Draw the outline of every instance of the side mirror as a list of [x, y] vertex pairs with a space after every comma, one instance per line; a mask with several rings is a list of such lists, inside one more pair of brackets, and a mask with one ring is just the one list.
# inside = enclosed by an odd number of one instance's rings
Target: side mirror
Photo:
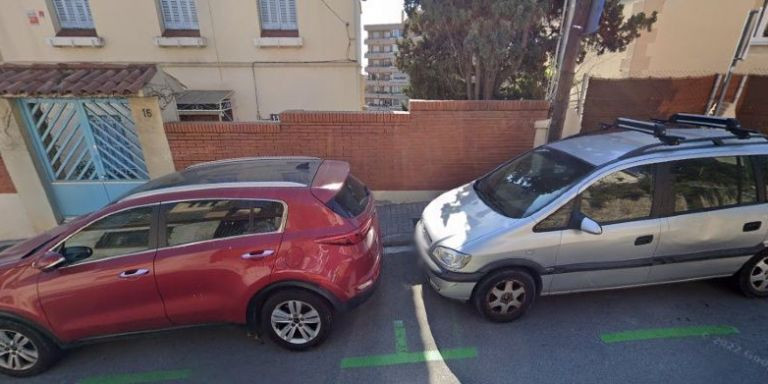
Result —
[[602, 227], [595, 221], [590, 218], [586, 216], [582, 218], [580, 225], [580, 230], [590, 234], [599, 235], [603, 233]]
[[67, 260], [64, 256], [57, 252], [47, 252], [35, 262], [35, 266], [42, 271], [47, 272], [53, 270], [62, 265], [66, 263]]
[[62, 253], [66, 260], [66, 261], [71, 263], [83, 260], [89, 258], [93, 254], [93, 250], [89, 247], [83, 246], [78, 246], [66, 247], [66, 246], [62, 249]]

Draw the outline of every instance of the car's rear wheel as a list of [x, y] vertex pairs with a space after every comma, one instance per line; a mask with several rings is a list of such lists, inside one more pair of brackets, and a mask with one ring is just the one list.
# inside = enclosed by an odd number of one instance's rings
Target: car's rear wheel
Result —
[[285, 348], [293, 350], [305, 350], [318, 345], [326, 339], [331, 330], [333, 318], [333, 312], [326, 300], [317, 295], [310, 292], [298, 289], [292, 289], [278, 292], [271, 296], [262, 307], [261, 316], [261, 324], [263, 328], [263, 333], [267, 333], [274, 342]]
[[14, 321], [1, 319], [0, 324], [0, 373], [18, 377], [26, 377], [36, 375], [46, 370], [59, 359], [61, 352], [57, 345], [48, 338], [32, 328]]
[[747, 297], [768, 297], [768, 254], [762, 253], [757, 255], [748, 261], [741, 270], [738, 275], [738, 281], [740, 289]]
[[532, 305], [537, 294], [535, 281], [529, 273], [523, 270], [512, 269], [492, 273], [478, 283], [473, 296], [474, 303], [479, 312], [487, 319], [496, 322], [507, 322], [515, 320], [522, 316]]

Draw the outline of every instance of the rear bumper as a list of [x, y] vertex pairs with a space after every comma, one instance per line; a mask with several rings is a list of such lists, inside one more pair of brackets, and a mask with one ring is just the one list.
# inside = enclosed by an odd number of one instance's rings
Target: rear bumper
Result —
[[341, 310], [350, 310], [357, 307], [369, 299], [373, 295], [380, 284], [381, 276], [382, 272], [383, 248], [379, 240], [378, 227], [377, 230], [377, 240], [375, 246], [375, 260], [369, 274], [361, 279], [355, 288], [355, 292], [353, 296], [341, 305]]

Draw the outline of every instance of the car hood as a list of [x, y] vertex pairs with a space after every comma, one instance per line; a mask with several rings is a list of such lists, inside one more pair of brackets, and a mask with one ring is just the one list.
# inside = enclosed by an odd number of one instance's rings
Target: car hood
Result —
[[428, 204], [423, 213], [422, 217], [423, 223], [433, 242], [458, 250], [463, 250], [470, 243], [486, 236], [513, 225], [517, 220], [506, 217], [489, 208], [477, 195], [472, 184], [467, 184], [444, 193]]

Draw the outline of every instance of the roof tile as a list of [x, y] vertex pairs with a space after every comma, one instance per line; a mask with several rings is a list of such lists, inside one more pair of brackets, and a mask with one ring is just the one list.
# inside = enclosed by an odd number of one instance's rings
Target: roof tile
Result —
[[29, 96], [96, 96], [127, 95], [136, 94], [150, 81], [157, 71], [156, 65], [150, 64], [130, 64], [80, 63], [67, 63], [65, 64], [33, 64], [29, 65], [7, 64], [0, 64], [0, 96], [10, 97]]

